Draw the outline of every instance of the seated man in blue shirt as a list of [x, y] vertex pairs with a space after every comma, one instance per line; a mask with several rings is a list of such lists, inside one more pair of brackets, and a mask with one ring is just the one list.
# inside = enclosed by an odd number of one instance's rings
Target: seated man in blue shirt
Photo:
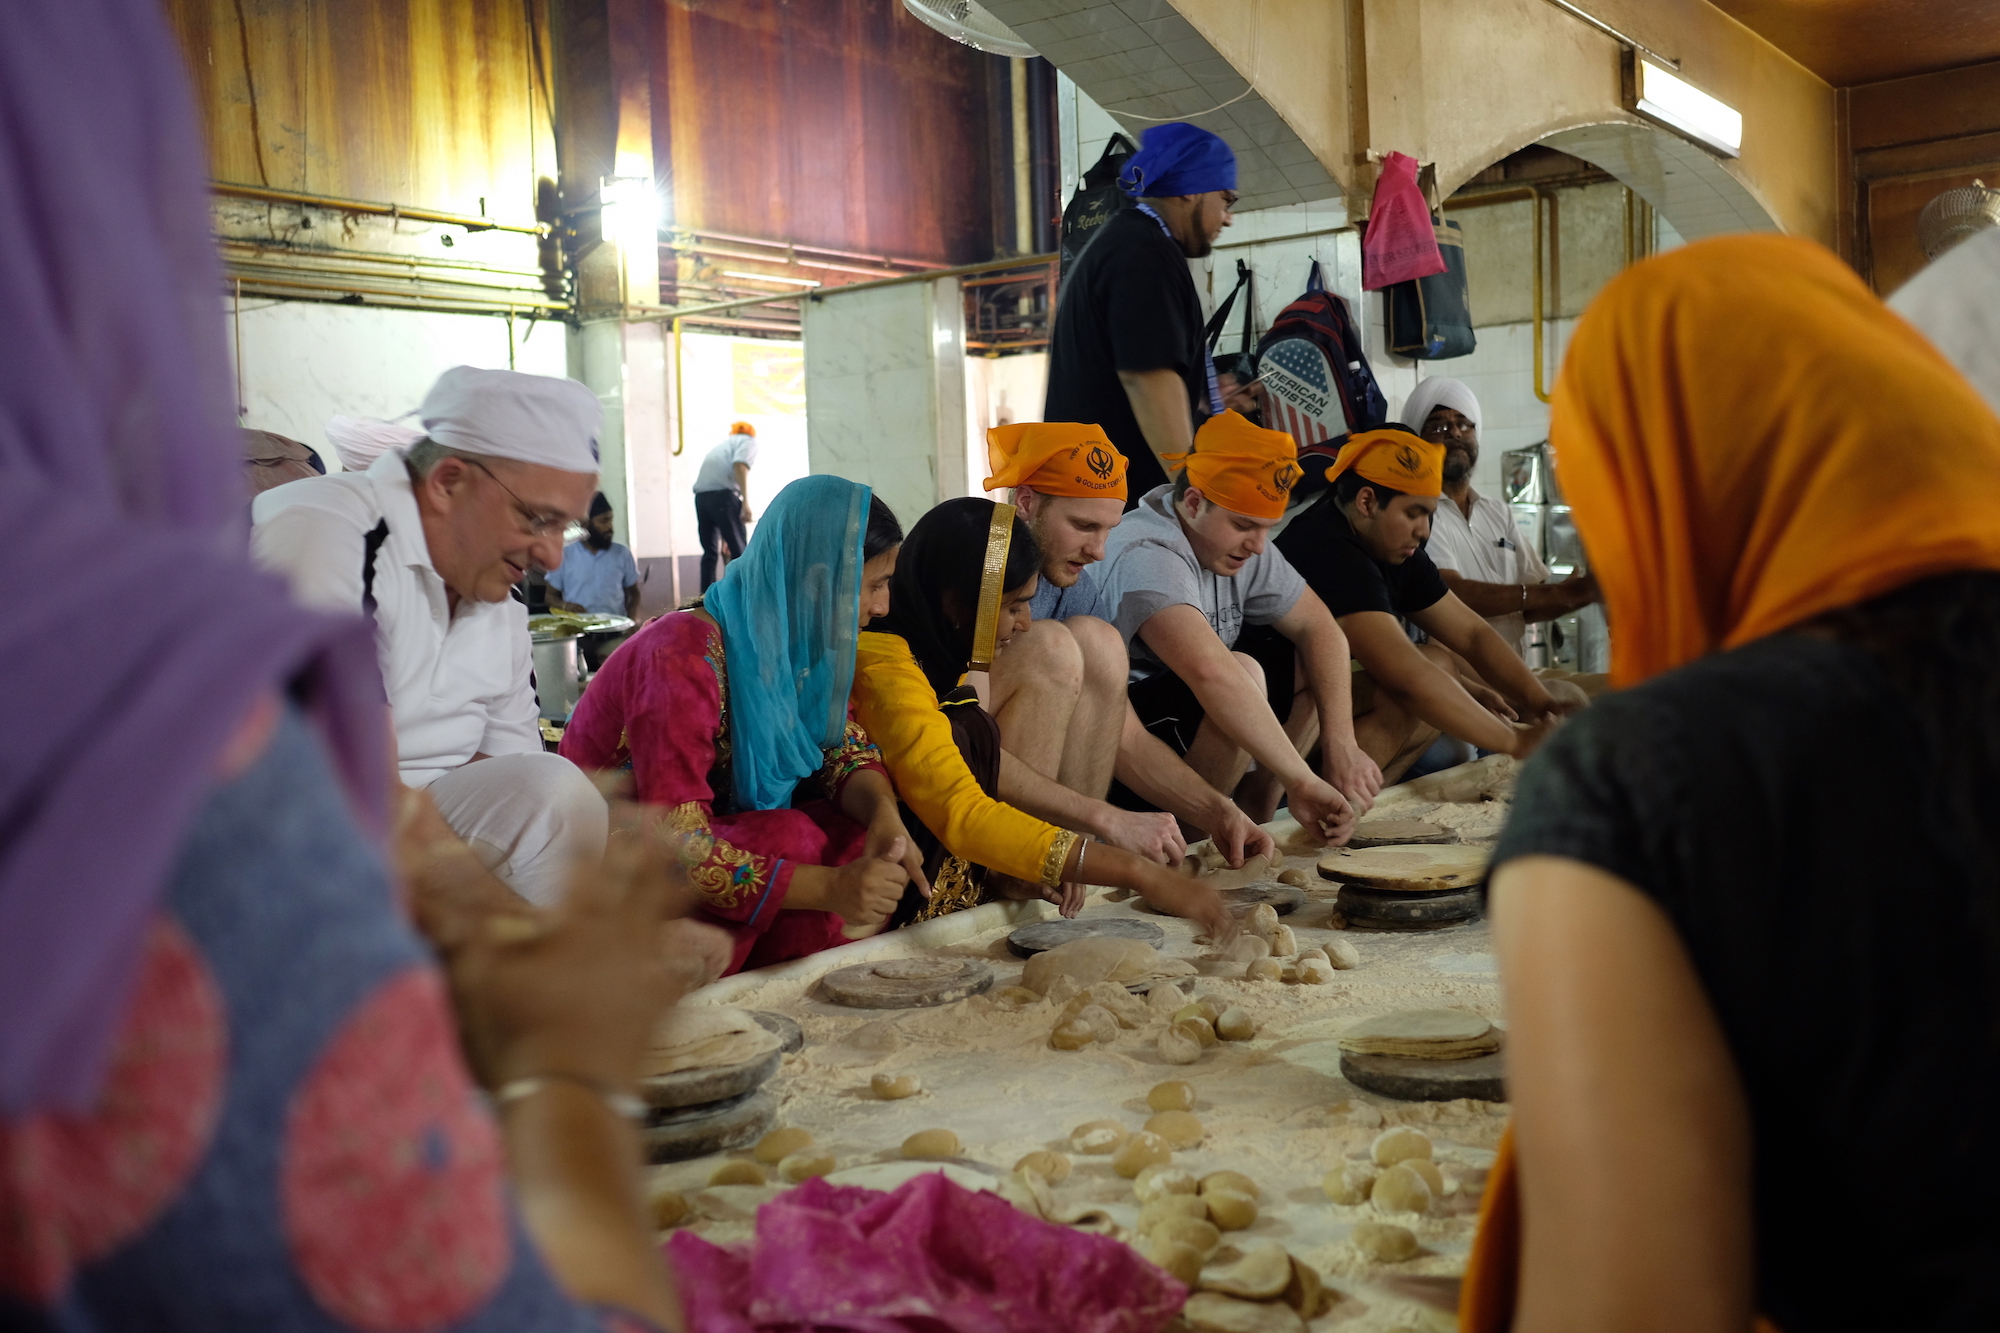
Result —
[[631, 549], [612, 540], [614, 521], [611, 505], [601, 492], [593, 497], [583, 539], [566, 545], [560, 567], [545, 577], [552, 594], [550, 605], [552, 610], [636, 617], [640, 599], [639, 576]]

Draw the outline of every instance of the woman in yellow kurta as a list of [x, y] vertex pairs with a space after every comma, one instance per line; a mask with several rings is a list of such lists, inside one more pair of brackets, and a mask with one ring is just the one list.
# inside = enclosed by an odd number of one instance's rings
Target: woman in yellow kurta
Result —
[[1019, 881], [1074, 913], [1083, 883], [1130, 888], [1163, 912], [1192, 918], [1214, 934], [1229, 930], [1227, 914], [1214, 891], [1170, 869], [1032, 817], [995, 797], [1002, 759], [997, 725], [962, 679], [969, 668], [983, 670], [1030, 621], [1028, 604], [1038, 584], [1039, 555], [1033, 537], [1012, 506], [973, 498], [948, 501], [927, 513], [910, 532], [898, 558], [889, 614], [860, 636], [853, 699], [856, 719], [881, 749], [885, 766], [910, 816], [904, 822], [924, 849], [932, 891], [927, 902], [913, 889], [894, 922], [937, 916], [1001, 896], [1020, 896], [1007, 881]]

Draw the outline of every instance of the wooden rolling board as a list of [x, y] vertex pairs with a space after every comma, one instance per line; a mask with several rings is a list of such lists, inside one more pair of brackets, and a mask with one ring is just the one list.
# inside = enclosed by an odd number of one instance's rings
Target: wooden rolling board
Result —
[[1505, 1085], [1505, 1050], [1455, 1061], [1344, 1053], [1340, 1057], [1340, 1074], [1356, 1086], [1383, 1096], [1406, 1101], [1447, 1101], [1465, 1097], [1494, 1102], [1506, 1100]]
[[993, 967], [975, 959], [924, 957], [905, 957], [855, 965], [831, 972], [821, 979], [821, 993], [831, 1002], [857, 1008], [902, 1008], [933, 1007], [952, 1003], [986, 991], [994, 983]]
[[1350, 851], [1401, 845], [1450, 844], [1460, 841], [1457, 830], [1420, 820], [1377, 819], [1360, 821], [1347, 844]]
[[641, 1096], [651, 1107], [671, 1109], [705, 1106], [743, 1096], [753, 1091], [767, 1081], [780, 1065], [784, 1052], [781, 1046], [746, 1062], [732, 1065], [684, 1070], [675, 1073], [642, 1079], [639, 1084]]
[[1324, 878], [1379, 891], [1428, 892], [1469, 888], [1483, 882], [1490, 858], [1489, 849], [1456, 844], [1452, 845], [1404, 845], [1355, 851], [1334, 850], [1318, 859], [1318, 872]]
[[660, 1163], [679, 1161], [748, 1146], [766, 1134], [776, 1120], [776, 1101], [768, 1092], [756, 1091], [718, 1103], [653, 1113], [642, 1131], [649, 1162]]
[[1165, 932], [1157, 925], [1124, 916], [1083, 920], [1055, 920], [1030, 923], [1015, 930], [1007, 937], [1008, 949], [1016, 956], [1026, 958], [1078, 939], [1101, 936], [1112, 936], [1135, 939], [1157, 948], [1165, 941]]

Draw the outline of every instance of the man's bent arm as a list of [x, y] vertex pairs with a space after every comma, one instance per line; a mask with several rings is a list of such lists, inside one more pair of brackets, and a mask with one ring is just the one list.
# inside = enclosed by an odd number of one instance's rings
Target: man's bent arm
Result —
[[1171, 747], [1147, 731], [1128, 702], [1115, 769], [1117, 779], [1152, 804], [1212, 836], [1223, 826], [1232, 811], [1240, 814], [1233, 802], [1202, 779]]
[[1176, 466], [1167, 463], [1165, 455], [1187, 453], [1193, 448], [1193, 423], [1186, 385], [1179, 373], [1171, 368], [1145, 371], [1119, 371], [1118, 375], [1143, 436], [1164, 470], [1171, 476]]
[[1433, 638], [1461, 656], [1487, 684], [1498, 690], [1527, 720], [1547, 712], [1554, 704], [1545, 687], [1507, 643], [1484, 620], [1454, 595], [1449, 593], [1432, 606], [1410, 617]]
[[1387, 612], [1368, 611], [1349, 614], [1339, 619], [1355, 655], [1380, 689], [1385, 690], [1420, 720], [1447, 734], [1488, 750], [1513, 753], [1518, 743], [1512, 727], [1476, 702], [1460, 683], [1418, 652], [1395, 617]]
[[[1584, 576], [1579, 575], [1558, 583], [1492, 583], [1466, 579], [1453, 570], [1439, 568], [1448, 589], [1476, 614], [1486, 619], [1520, 613], [1530, 622], [1539, 623], [1572, 613], [1595, 600], [1595, 586]], [[1525, 585], [1527, 595], [1524, 602], [1522, 594]]]
[[1287, 790], [1315, 776], [1286, 735], [1263, 693], [1257, 690], [1201, 612], [1189, 604], [1175, 604], [1155, 613], [1137, 631], [1155, 657], [1192, 689], [1208, 718], [1239, 748], [1249, 753], [1259, 765], [1276, 775]]

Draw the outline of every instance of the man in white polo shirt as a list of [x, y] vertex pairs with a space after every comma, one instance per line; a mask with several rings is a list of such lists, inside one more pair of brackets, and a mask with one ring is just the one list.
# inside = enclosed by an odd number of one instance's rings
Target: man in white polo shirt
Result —
[[542, 748], [524, 604], [510, 596], [531, 568], [560, 565], [565, 528], [584, 516], [596, 488], [600, 402], [576, 381], [460, 366], [442, 375], [420, 408], [426, 436], [403, 450], [386, 451], [365, 471], [296, 481], [261, 494], [253, 506], [252, 552], [261, 565], [288, 577], [299, 600], [314, 607], [372, 615], [404, 784], [427, 789], [444, 819], [500, 879], [533, 903], [549, 905], [559, 897], [573, 863], [601, 857], [607, 836], [608, 807], [580, 769]]
[[1506, 503], [1473, 490], [1470, 479], [1478, 457], [1479, 402], [1466, 385], [1449, 377], [1431, 377], [1420, 382], [1404, 404], [1401, 421], [1420, 436], [1444, 446], [1443, 499], [1434, 515], [1426, 550], [1450, 591], [1494, 628], [1517, 655], [1525, 655], [1525, 626], [1569, 614], [1599, 600], [1595, 579], [1580, 573], [1554, 584], [1540, 555], [1521, 539]]

